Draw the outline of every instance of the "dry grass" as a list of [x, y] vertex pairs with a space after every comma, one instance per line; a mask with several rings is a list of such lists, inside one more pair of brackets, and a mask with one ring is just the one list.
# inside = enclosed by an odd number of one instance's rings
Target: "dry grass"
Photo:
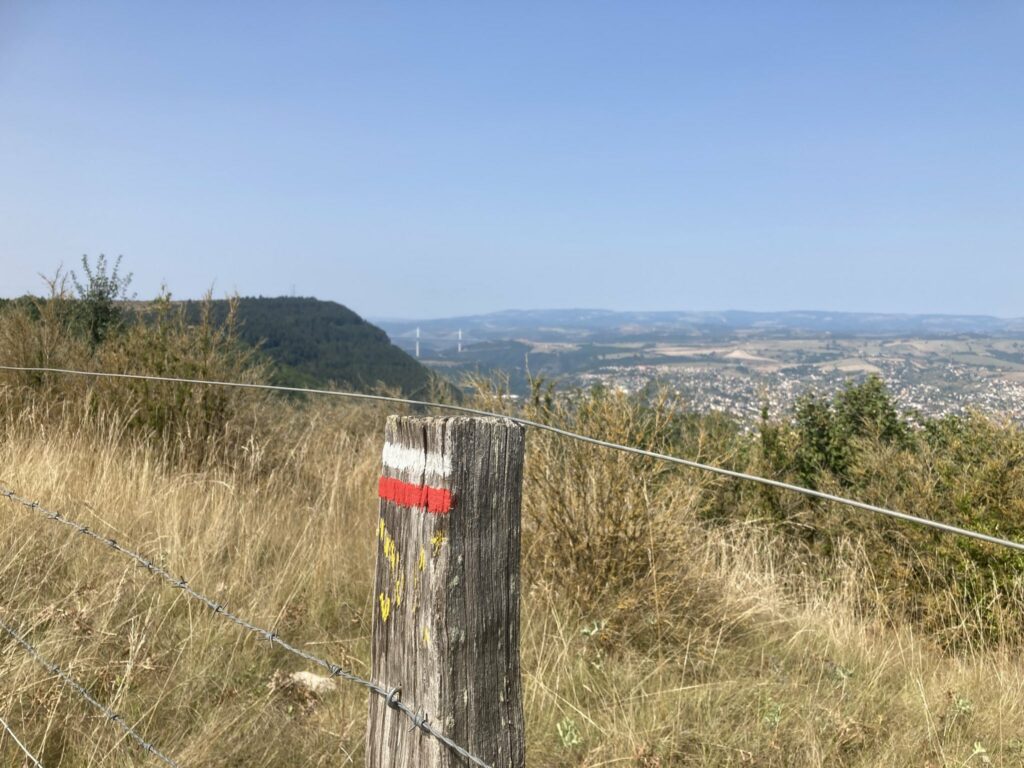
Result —
[[[835, 553], [831, 572], [811, 574], [769, 530], [756, 524], [704, 527], [695, 511], [709, 480], [530, 435], [527, 476], [522, 650], [525, 679], [529, 766], [1011, 766], [1024, 764], [1024, 663], [1014, 648], [978, 645], [951, 656], [911, 625], [886, 621], [873, 598], [871, 559], [854, 545]], [[60, 422], [27, 409], [0, 425], [0, 482], [152, 556], [237, 612], [322, 656], [366, 674], [382, 410], [300, 406], [249, 448], [251, 459], [184, 470], [176, 452], [127, 430], [116, 414], [86, 416], [71, 407]], [[367, 694], [353, 685], [313, 696], [281, 674], [304, 669], [300, 661], [259, 643], [97, 544], [0, 499], [2, 616], [25, 631], [45, 654], [70, 672], [185, 767], [361, 765]], [[0, 712], [48, 766], [130, 766], [144, 761], [117, 732], [11, 643], [0, 642]], [[640, 425], [624, 403], [612, 399], [588, 415], [587, 431], [658, 441], [660, 425]], [[7, 737], [0, 739], [0, 763], [17, 766], [19, 753]]]
[[[297, 466], [259, 475], [242, 471], [174, 472], [158, 452], [143, 445], [124, 445], [118, 424], [47, 434], [26, 423], [11, 427], [0, 450], [4, 481], [101, 532], [145, 551], [202, 590], [253, 621], [309, 645], [310, 650], [365, 673], [368, 627], [366, 597], [373, 566], [372, 531], [375, 520], [372, 478], [379, 460], [379, 447], [371, 436], [317, 427], [300, 436], [292, 459]], [[255, 641], [97, 544], [6, 502], [2, 580], [5, 618], [29, 632], [44, 654], [58, 662], [185, 765], [334, 765], [340, 756], [359, 750], [366, 696], [350, 689], [308, 713], [272, 686], [275, 669], [303, 669], [298, 662]], [[117, 731], [98, 719], [16, 649], [4, 644], [3, 708], [42, 754], [46, 765], [134, 765], [139, 756], [116, 744]]]

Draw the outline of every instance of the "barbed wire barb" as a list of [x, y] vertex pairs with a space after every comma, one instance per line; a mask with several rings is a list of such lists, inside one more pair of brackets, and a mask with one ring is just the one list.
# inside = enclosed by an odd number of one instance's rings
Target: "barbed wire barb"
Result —
[[116, 724], [128, 736], [132, 739], [146, 752], [152, 754], [166, 764], [175, 768], [180, 768], [177, 763], [157, 749], [152, 743], [148, 742], [141, 736], [118, 714], [92, 696], [86, 688], [56, 665], [45, 658], [38, 651], [27, 639], [0, 618], [0, 628], [21, 646], [34, 660], [53, 674], [57, 676], [94, 707], [103, 713], [108, 720]]
[[220, 603], [198, 592], [183, 578], [174, 575], [164, 568], [137, 552], [123, 546], [114, 539], [105, 537], [64, 515], [45, 508], [37, 501], [22, 497], [6, 486], [0, 484], [0, 495], [38, 513], [45, 519], [67, 527], [133, 560], [141, 567], [191, 598], [206, 605], [215, 615], [220, 616], [276, 646], [325, 670], [333, 677], [353, 682], [384, 698], [389, 707], [400, 712], [414, 724], [454, 752], [480, 768], [492, 768], [488, 764], [462, 747], [430, 724], [425, 713], [418, 712], [413, 705], [404, 702], [395, 694], [401, 688], [388, 688], [360, 676], [340, 666], [305, 651], [284, 640], [276, 632], [259, 627], [229, 611]]
[[42, 764], [28, 749], [21, 741], [5, 720], [0, 716], [0, 724], [7, 733], [28, 759], [38, 768], [43, 768]]

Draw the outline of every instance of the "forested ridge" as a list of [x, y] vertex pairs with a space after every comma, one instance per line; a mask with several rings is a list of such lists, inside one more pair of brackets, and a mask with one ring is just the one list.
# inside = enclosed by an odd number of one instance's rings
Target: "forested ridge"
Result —
[[[414, 359], [391, 343], [386, 333], [340, 303], [303, 297], [245, 297], [237, 300], [238, 336], [246, 343], [256, 345], [279, 366], [274, 379], [279, 383], [304, 386], [325, 384], [329, 382], [365, 389], [381, 384], [409, 393], [422, 390], [429, 381], [430, 373]], [[211, 307], [213, 321], [221, 324], [227, 317], [230, 309], [228, 300], [213, 300]], [[185, 310], [190, 321], [198, 321], [201, 311], [201, 302], [187, 301]]]

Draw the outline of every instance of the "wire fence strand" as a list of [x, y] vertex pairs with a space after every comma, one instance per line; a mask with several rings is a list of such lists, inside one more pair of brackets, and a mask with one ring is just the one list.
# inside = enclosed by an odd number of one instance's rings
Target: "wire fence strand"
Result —
[[21, 741], [5, 720], [0, 716], [0, 725], [7, 733], [28, 759], [38, 768], [43, 768], [42, 764], [28, 749]]
[[[400, 700], [400, 688], [389, 688], [364, 678], [338, 665], [307, 652], [287, 642], [274, 632], [251, 623], [230, 611], [222, 604], [195, 590], [186, 579], [179, 577], [137, 552], [122, 545], [114, 539], [106, 537], [63, 515], [43, 507], [39, 503], [20, 496], [11, 489], [0, 485], [0, 495], [38, 513], [49, 520], [69, 528], [136, 562], [136, 564], [172, 587], [178, 589], [191, 598], [205, 605], [215, 614], [280, 648], [327, 671], [332, 678], [339, 678], [362, 686], [384, 699], [389, 707], [404, 714], [411, 722], [412, 726], [435, 738], [452, 751], [480, 768], [492, 768], [488, 764], [449, 738], [430, 723], [427, 714]], [[1, 622], [0, 627], [7, 629]]]
[[8, 366], [0, 365], [0, 371], [49, 373], [90, 377], [151, 381], [332, 396], [369, 401], [386, 402], [429, 408], [441, 409], [464, 414], [508, 419], [526, 427], [559, 435], [579, 442], [678, 465], [736, 479], [768, 486], [856, 509], [886, 516], [906, 522], [1024, 552], [1024, 543], [1018, 542], [922, 517], [777, 480], [653, 451], [603, 440], [529, 419], [459, 405], [439, 403], [391, 396], [333, 390], [265, 384], [89, 371], [56, 368]]
[[103, 713], [108, 720], [118, 725], [123, 732], [132, 739], [146, 752], [152, 755], [173, 768], [179, 768], [178, 764], [137, 733], [122, 717], [91, 695], [87, 689], [68, 674], [41, 655], [35, 647], [22, 635], [0, 618], [0, 628], [13, 639], [42, 666], [55, 675], [74, 690], [91, 705]]

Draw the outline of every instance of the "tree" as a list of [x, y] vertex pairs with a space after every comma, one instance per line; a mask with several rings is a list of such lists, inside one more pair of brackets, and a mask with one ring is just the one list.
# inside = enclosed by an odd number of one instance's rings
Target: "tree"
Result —
[[797, 403], [795, 417], [799, 441], [796, 458], [798, 471], [804, 484], [816, 487], [817, 476], [824, 470], [844, 481], [849, 479], [849, 471], [855, 457], [857, 441], [863, 439], [876, 440], [882, 444], [908, 448], [912, 444], [909, 424], [899, 415], [892, 397], [882, 380], [875, 375], [859, 384], [848, 384], [830, 400], [810, 394], [803, 396]]
[[90, 265], [88, 256], [83, 255], [82, 262], [85, 278], [83, 282], [73, 270], [71, 276], [79, 301], [80, 320], [93, 349], [99, 346], [121, 323], [123, 311], [119, 303], [129, 299], [127, 291], [132, 279], [132, 274], [120, 275], [120, 268], [122, 257], [118, 256], [108, 274], [108, 265], [105, 255], [101, 254], [97, 257], [94, 267]]

